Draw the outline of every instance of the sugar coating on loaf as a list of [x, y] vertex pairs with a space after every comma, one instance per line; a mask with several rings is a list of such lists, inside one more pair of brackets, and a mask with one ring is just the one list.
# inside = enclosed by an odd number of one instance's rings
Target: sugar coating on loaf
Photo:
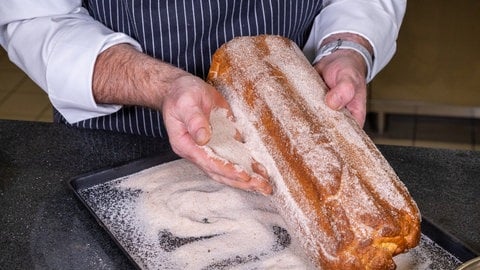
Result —
[[356, 123], [346, 110], [335, 111], [327, 107], [324, 100], [327, 87], [297, 46], [290, 40], [277, 36], [237, 37], [221, 47], [214, 55], [208, 81], [222, 92], [231, 107], [238, 127], [253, 158], [266, 167], [274, 187], [272, 199], [308, 255], [315, 264], [326, 269], [356, 269], [360, 268], [385, 269], [394, 267], [392, 256], [416, 246], [420, 236], [420, 217], [418, 209], [404, 185], [370, 139]]

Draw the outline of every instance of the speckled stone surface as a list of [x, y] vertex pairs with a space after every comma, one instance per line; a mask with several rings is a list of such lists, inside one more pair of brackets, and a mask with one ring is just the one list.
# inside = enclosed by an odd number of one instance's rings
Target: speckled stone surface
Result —
[[406, 147], [379, 146], [380, 150], [395, 170], [400, 178], [406, 185], [419, 207], [423, 216], [427, 218], [438, 227], [459, 240], [476, 253], [480, 255], [480, 151], [468, 151]]
[[132, 269], [131, 264], [86, 209], [76, 198], [67, 185], [68, 181], [74, 177], [101, 169], [120, 165], [132, 160], [164, 152], [169, 147], [161, 140], [101, 131], [95, 131], [69, 128], [56, 124], [10, 121], [0, 121], [0, 269]]
[[[127, 163], [137, 159], [170, 152], [168, 145], [159, 139], [140, 137], [101, 131], [74, 129], [57, 124], [0, 120], [0, 269], [133, 269], [127, 258], [74, 195], [67, 185], [68, 181], [74, 177]], [[412, 148], [408, 147], [378, 146], [382, 152], [406, 184], [424, 216], [480, 254], [480, 152]]]

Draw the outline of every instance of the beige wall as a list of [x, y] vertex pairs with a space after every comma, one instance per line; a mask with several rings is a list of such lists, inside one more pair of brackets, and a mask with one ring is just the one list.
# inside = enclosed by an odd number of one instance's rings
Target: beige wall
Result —
[[404, 101], [417, 101], [435, 104], [439, 104], [480, 107], [480, 1], [476, 0], [410, 0], [407, 4], [407, 10], [399, 36], [397, 53], [389, 64], [374, 80], [371, 85], [371, 99], [375, 100]]

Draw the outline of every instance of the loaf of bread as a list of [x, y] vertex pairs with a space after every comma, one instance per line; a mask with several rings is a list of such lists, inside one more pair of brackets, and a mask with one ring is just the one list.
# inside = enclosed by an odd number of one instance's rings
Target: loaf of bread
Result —
[[267, 168], [274, 190], [272, 199], [288, 225], [289, 229], [313, 264], [322, 269], [395, 269], [393, 257], [417, 245], [420, 238], [420, 216], [418, 208], [404, 185], [373, 143], [346, 110], [335, 111], [327, 107], [324, 101], [327, 89], [321, 78], [294, 42], [279, 36], [262, 35], [254, 37], [241, 37], [233, 39], [217, 50], [213, 57], [208, 81], [222, 93], [231, 106], [236, 122], [253, 157]]

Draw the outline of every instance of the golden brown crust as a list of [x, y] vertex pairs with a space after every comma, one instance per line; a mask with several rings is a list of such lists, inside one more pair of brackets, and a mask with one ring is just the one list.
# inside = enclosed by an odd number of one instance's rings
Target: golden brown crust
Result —
[[314, 264], [325, 269], [393, 269], [395, 265], [391, 257], [417, 245], [420, 237], [420, 217], [417, 206], [402, 183], [373, 143], [346, 111], [339, 112], [331, 110], [323, 104], [326, 86], [295, 44], [286, 38], [262, 35], [264, 36], [237, 38], [223, 45], [214, 55], [208, 81], [224, 94], [238, 122], [242, 124], [240, 128], [256, 159], [266, 166], [275, 188], [273, 198], [293, 233]]

